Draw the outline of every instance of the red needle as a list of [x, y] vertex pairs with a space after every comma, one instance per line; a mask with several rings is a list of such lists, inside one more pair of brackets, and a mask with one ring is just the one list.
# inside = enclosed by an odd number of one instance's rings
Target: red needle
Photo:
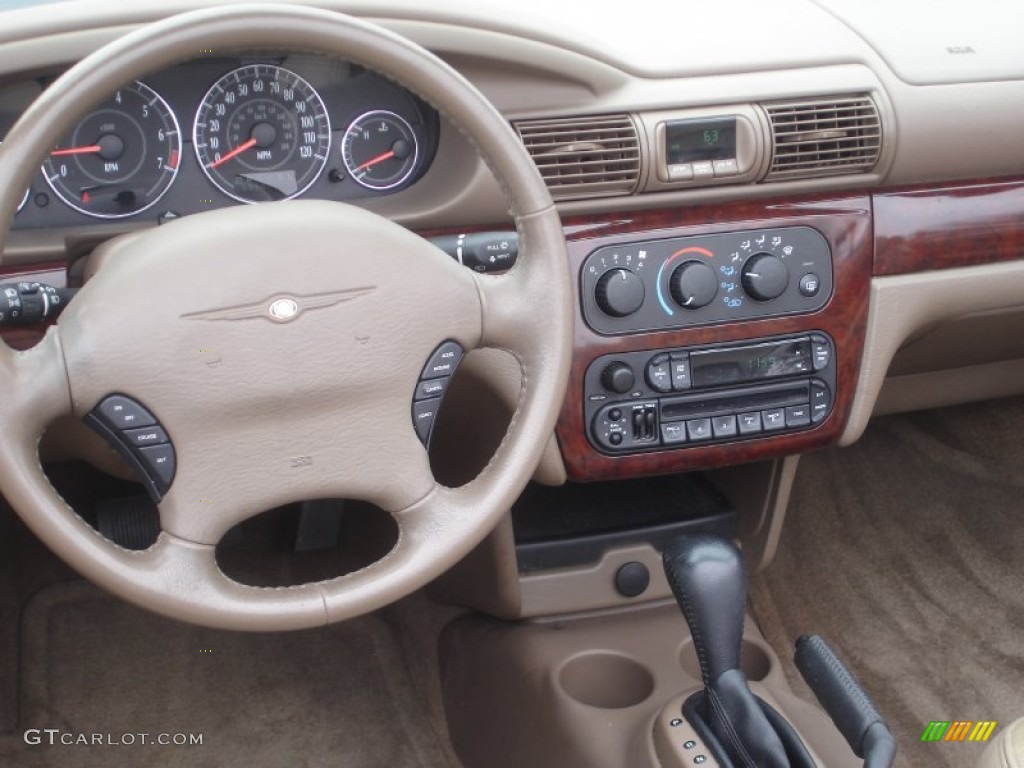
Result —
[[356, 170], [364, 170], [395, 156], [394, 150], [392, 149], [387, 152], [374, 157], [358, 166]]
[[213, 169], [218, 167], [226, 162], [251, 148], [257, 144], [256, 138], [250, 138], [245, 142], [226, 154], [219, 159], [208, 165], [208, 168]]
[[53, 156], [60, 156], [84, 154], [101, 152], [101, 146], [97, 144], [97, 145], [70, 148], [52, 151], [49, 155]]

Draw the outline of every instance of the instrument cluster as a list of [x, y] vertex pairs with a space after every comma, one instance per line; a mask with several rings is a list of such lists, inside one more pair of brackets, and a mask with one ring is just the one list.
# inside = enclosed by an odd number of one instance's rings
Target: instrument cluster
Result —
[[[439, 122], [435, 111], [395, 83], [361, 67], [321, 56], [295, 55], [203, 58], [128, 83], [75, 122], [49, 155], [24, 198], [13, 223], [16, 229], [77, 225], [92, 220], [163, 221], [229, 204], [267, 202], [301, 197], [350, 201], [395, 192], [410, 186], [425, 173], [436, 151]], [[22, 85], [0, 90], [0, 130], [5, 133], [30, 100], [33, 89]]]

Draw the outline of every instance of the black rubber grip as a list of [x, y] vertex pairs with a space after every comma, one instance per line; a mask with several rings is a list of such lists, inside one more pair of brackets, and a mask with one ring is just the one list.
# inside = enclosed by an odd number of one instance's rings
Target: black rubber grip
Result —
[[858, 681], [839, 659], [825, 640], [817, 635], [798, 638], [794, 660], [801, 674], [857, 756], [865, 759], [871, 768], [887, 768], [895, 755], [895, 744], [881, 715]]

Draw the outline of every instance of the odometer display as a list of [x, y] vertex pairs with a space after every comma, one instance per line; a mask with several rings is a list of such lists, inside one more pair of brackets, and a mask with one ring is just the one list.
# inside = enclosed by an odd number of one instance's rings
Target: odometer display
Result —
[[306, 191], [323, 171], [329, 153], [331, 132], [329, 118], [322, 99], [311, 85], [295, 73], [274, 65], [258, 64], [239, 68], [223, 76], [206, 94], [197, 113], [193, 130], [194, 149], [201, 167], [213, 184], [230, 197], [243, 202], [260, 202], [292, 198]]

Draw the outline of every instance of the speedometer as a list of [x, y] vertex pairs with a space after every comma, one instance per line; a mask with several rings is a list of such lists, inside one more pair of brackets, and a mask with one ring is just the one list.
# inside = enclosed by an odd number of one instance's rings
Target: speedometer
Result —
[[256, 64], [237, 69], [225, 75], [212, 86], [203, 99], [197, 113], [193, 129], [194, 148], [201, 167], [212, 183], [230, 197], [245, 202], [259, 202], [292, 198], [307, 190], [323, 171], [329, 152], [331, 131], [328, 114], [320, 96], [310, 84], [295, 73], [274, 65]]

